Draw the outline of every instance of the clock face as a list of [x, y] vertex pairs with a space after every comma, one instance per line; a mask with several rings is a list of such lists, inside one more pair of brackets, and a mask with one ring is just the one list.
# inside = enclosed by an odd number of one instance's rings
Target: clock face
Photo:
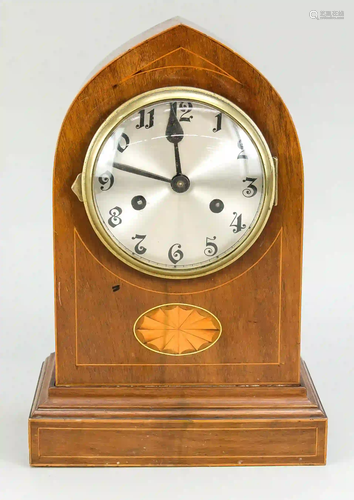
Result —
[[237, 258], [237, 251], [255, 229], [263, 212], [262, 223], [270, 211], [264, 200], [269, 196], [271, 182], [266, 164], [270, 154], [263, 142], [259, 140], [259, 132], [251, 121], [232, 104], [215, 95], [199, 91], [162, 89], [149, 94], [149, 99], [137, 98], [111, 115], [95, 136], [87, 155], [83, 183], [86, 209], [99, 236], [111, 251], [131, 265], [149, 273], [169, 277], [191, 277], [212, 272]]

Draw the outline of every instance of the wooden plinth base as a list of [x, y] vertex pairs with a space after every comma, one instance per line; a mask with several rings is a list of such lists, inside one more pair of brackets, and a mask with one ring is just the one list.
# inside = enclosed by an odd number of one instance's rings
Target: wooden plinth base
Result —
[[326, 458], [327, 419], [305, 364], [301, 366], [301, 385], [294, 387], [277, 386], [259, 387], [252, 386], [214, 387], [56, 387], [54, 383], [54, 356], [52, 353], [43, 364], [29, 420], [30, 463], [34, 466], [208, 466], [253, 465], [324, 465]]

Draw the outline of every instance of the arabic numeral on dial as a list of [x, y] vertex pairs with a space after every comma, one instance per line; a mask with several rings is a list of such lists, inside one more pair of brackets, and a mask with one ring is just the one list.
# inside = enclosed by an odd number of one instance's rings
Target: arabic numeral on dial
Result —
[[174, 264], [176, 264], [183, 259], [184, 255], [181, 249], [181, 245], [177, 243], [173, 245], [172, 245], [168, 253], [169, 260]]
[[204, 249], [204, 253], [205, 255], [210, 257], [214, 256], [218, 252], [218, 248], [216, 244], [212, 241], [215, 241], [216, 240], [216, 236], [215, 236], [211, 238], [207, 237], [206, 240], [206, 248]]
[[139, 111], [139, 124], [136, 125], [136, 128], [139, 129], [145, 127], [145, 129], [149, 129], [149, 128], [153, 127], [154, 123], [154, 109], [153, 109], [147, 113], [148, 117], [149, 117], [148, 122], [149, 123], [145, 124], [145, 115], [146, 113], [144, 109]]
[[122, 134], [117, 145], [117, 150], [122, 153], [127, 149], [130, 143], [130, 140], [127, 134], [123, 133]]
[[234, 227], [233, 232], [236, 233], [240, 232], [241, 230], [246, 228], [246, 224], [242, 224], [242, 214], [239, 214], [238, 216], [237, 212], [233, 212], [234, 217], [230, 225], [230, 227]]
[[139, 255], [143, 255], [147, 250], [141, 243], [145, 240], [146, 236], [147, 235], [141, 235], [137, 234], [133, 237], [132, 238], [133, 240], [137, 239], [138, 241], [134, 248], [134, 251]]
[[122, 209], [120, 207], [116, 206], [109, 211], [109, 213], [111, 216], [108, 220], [108, 224], [113, 228], [121, 224], [122, 223], [122, 219], [119, 217], [122, 213]]
[[242, 181], [245, 182], [250, 182], [250, 183], [242, 192], [242, 194], [246, 197], [250, 198], [256, 195], [257, 191], [258, 191], [256, 186], [254, 186], [254, 182], [258, 181], [257, 180], [257, 178], [255, 178], [245, 177], [247, 178]]
[[98, 180], [101, 185], [100, 188], [103, 191], [107, 191], [113, 186], [114, 182], [114, 176], [108, 171], [107, 171], [97, 178], [99, 179]]
[[241, 150], [237, 157], [237, 159], [248, 159], [247, 154], [246, 156], [244, 148], [241, 138], [238, 142], [238, 148]]
[[192, 115], [190, 116], [185, 116], [190, 114], [193, 108], [193, 106], [191, 102], [182, 102], [179, 104], [179, 108], [182, 112], [181, 116], [180, 117], [180, 122], [190, 122], [193, 117]]
[[215, 133], [219, 131], [220, 130], [221, 130], [222, 117], [222, 113], [220, 113], [215, 116], [215, 117], [217, 120], [216, 127], [213, 128], [213, 132]]

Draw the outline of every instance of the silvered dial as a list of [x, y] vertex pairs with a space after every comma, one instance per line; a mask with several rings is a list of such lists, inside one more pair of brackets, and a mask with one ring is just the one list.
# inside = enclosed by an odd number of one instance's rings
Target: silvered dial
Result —
[[264, 158], [253, 138], [235, 118], [217, 106], [191, 98], [177, 98], [173, 97], [139, 106], [111, 127], [100, 145], [91, 166], [91, 191], [95, 214], [103, 230], [105, 240], [110, 239], [110, 250], [117, 248], [120, 257], [127, 256], [129, 262], [147, 272], [177, 276], [187, 271], [194, 271], [200, 275], [234, 252], [250, 234], [258, 221], [264, 202], [266, 181], [265, 177]]

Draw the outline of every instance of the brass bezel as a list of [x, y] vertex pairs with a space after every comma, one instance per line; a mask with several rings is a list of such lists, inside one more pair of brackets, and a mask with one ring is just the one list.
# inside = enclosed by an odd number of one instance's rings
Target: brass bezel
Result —
[[[203, 89], [179, 86], [161, 88], [141, 94], [129, 100], [117, 108], [101, 125], [94, 136], [89, 146], [84, 162], [82, 176], [82, 195], [85, 208], [90, 222], [97, 235], [104, 245], [119, 259], [133, 268], [150, 275], [170, 279], [190, 279], [207, 275], [224, 268], [239, 258], [252, 246], [259, 236], [267, 223], [275, 200], [276, 184], [275, 168], [272, 156], [268, 146], [262, 134], [254, 122], [237, 106], [223, 97]], [[264, 198], [257, 220], [246, 238], [241, 240], [240, 244], [229, 253], [216, 262], [193, 269], [166, 269], [146, 264], [136, 259], [121, 249], [107, 233], [96, 210], [93, 194], [93, 172], [97, 158], [106, 140], [117, 124], [141, 108], [158, 102], [175, 99], [193, 100], [213, 107], [228, 115], [234, 120], [248, 133], [258, 150], [262, 161], [264, 176]]]

